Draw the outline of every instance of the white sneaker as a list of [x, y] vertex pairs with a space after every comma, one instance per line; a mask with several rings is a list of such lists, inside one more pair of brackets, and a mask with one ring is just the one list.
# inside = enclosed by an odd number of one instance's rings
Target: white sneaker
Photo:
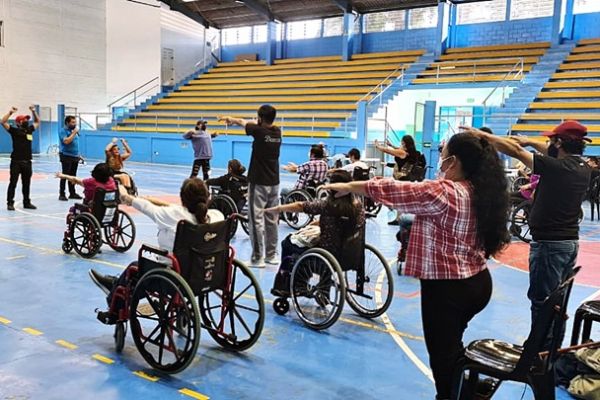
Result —
[[252, 259], [248, 262], [247, 263], [248, 266], [252, 268], [265, 268], [265, 260], [261, 258], [261, 259], [256, 260]]
[[280, 265], [281, 261], [277, 256], [272, 256], [274, 257], [269, 257], [265, 259], [265, 263], [271, 265]]

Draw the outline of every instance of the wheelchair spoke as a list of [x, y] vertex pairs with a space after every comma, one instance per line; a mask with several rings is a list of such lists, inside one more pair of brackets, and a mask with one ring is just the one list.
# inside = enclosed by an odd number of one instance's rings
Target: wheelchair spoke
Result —
[[240, 292], [237, 295], [233, 300], [233, 302], [235, 302], [246, 292], [253, 286], [251, 282], [250, 284]]
[[236, 308], [240, 308], [246, 310], [257, 313], [261, 312], [260, 311], [259, 309], [255, 309], [241, 304], [236, 304], [235, 306]]
[[149, 342], [156, 345], [158, 344], [153, 340], [151, 340], [153, 335], [162, 327], [160, 326], [162, 325], [158, 324], [157, 325], [151, 332], [148, 336], [146, 336], [144, 341], [142, 342], [144, 346], [147, 342]]
[[162, 326], [162, 323], [160, 327], [161, 328], [159, 338], [159, 345], [158, 343], [159, 351], [158, 360], [159, 364], [162, 364], [163, 355], [164, 351], [165, 331], [166, 327]]
[[[241, 323], [244, 328], [248, 334], [248, 335], [252, 335], [252, 333], [245, 321], [235, 308], [234, 306], [232, 315], [234, 314]], [[232, 331], [235, 337], [235, 330], [233, 326], [234, 324], [234, 319], [232, 319]]]

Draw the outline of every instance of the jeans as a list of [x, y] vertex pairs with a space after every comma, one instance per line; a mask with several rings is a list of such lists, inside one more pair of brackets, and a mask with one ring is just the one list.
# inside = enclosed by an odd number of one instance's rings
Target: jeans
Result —
[[28, 160], [11, 160], [10, 167], [10, 179], [7, 194], [7, 204], [13, 205], [16, 187], [20, 175], [21, 176], [23, 200], [24, 205], [30, 203], [30, 186], [32, 174], [32, 161]]
[[[62, 173], [66, 175], [76, 176], [79, 162], [79, 157], [75, 157], [61, 154], [59, 154], [62, 169]], [[59, 195], [65, 195], [65, 189], [66, 179], [61, 179], [59, 186]], [[69, 190], [69, 194], [72, 196], [76, 194], [75, 187], [73, 183], [69, 182], [68, 185]]]
[[[536, 319], [542, 305], [547, 296], [551, 293], [564, 281], [570, 277], [577, 258], [578, 250], [578, 240], [566, 240], [564, 241], [546, 241], [530, 242], [529, 266], [530, 272], [530, 286], [527, 295], [531, 302], [532, 327]], [[545, 348], [549, 348], [552, 340], [552, 335], [550, 330], [550, 335], [547, 339]], [[565, 327], [562, 330], [559, 344], [564, 337]]]

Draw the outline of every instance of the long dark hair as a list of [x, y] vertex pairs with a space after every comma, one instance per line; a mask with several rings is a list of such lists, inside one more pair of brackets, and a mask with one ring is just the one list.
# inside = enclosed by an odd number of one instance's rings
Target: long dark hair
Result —
[[416, 149], [416, 146], [413, 137], [409, 135], [406, 135], [402, 137], [401, 142], [403, 143], [407, 153], [408, 153], [407, 159], [414, 161], [416, 161], [418, 157], [419, 153]]
[[[358, 218], [361, 211], [362, 204], [352, 195], [349, 195], [337, 198], [335, 196], [337, 192], [331, 191], [326, 201], [326, 206], [325, 208], [328, 215], [336, 217], [340, 223], [343, 238], [350, 236], [356, 232], [360, 227], [357, 226]], [[352, 181], [352, 177], [349, 172], [342, 170], [336, 170], [330, 174], [330, 183], [346, 183]]]
[[246, 168], [242, 165], [240, 161], [236, 159], [233, 159], [228, 162], [228, 169], [232, 175], [238, 176], [242, 176], [246, 170]]
[[202, 180], [198, 178], [191, 178], [184, 180], [180, 190], [180, 198], [183, 205], [189, 212], [195, 215], [198, 224], [202, 224], [207, 222], [207, 216], [209, 196], [208, 188]]
[[466, 133], [460, 133], [451, 137], [447, 144], [447, 156], [454, 156], [460, 160], [465, 179], [473, 185], [473, 205], [476, 215], [477, 237], [478, 245], [485, 253], [485, 257], [489, 258], [503, 249], [510, 239], [507, 227], [509, 204], [506, 175], [500, 159], [495, 149], [490, 145], [486, 139], [480, 139]]

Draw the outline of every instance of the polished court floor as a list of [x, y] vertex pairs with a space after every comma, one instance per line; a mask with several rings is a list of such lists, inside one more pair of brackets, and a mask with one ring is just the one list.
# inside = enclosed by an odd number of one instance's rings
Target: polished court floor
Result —
[[[17, 212], [0, 211], [0, 399], [267, 399], [433, 399], [434, 394], [420, 320], [419, 281], [406, 277], [395, 276], [394, 298], [388, 313], [374, 320], [362, 320], [347, 307], [338, 322], [326, 331], [316, 332], [306, 328], [292, 311], [282, 318], [273, 311], [270, 291], [276, 267], [254, 270], [265, 295], [266, 317], [263, 333], [256, 345], [242, 354], [226, 352], [203, 331], [197, 357], [186, 371], [174, 376], [164, 376], [152, 371], [137, 352], [131, 337], [127, 337], [124, 351], [119, 356], [114, 349], [112, 327], [99, 324], [93, 309], [105, 307], [104, 294], [88, 279], [88, 269], [94, 268], [104, 273], [117, 274], [136, 257], [140, 243], [156, 244], [156, 230], [153, 222], [139, 213], [131, 212], [137, 227], [136, 245], [128, 252], [120, 255], [104, 245], [103, 253], [90, 260], [62, 253], [61, 243], [68, 203], [58, 201], [58, 181], [52, 175], [60, 166], [54, 156], [35, 158], [32, 198], [39, 210], [31, 211], [21, 209], [20, 187], [17, 191]], [[497, 338], [516, 343], [524, 341], [529, 329], [529, 310], [527, 297], [526, 246], [515, 244], [498, 260], [489, 262], [494, 284], [493, 297], [488, 307], [472, 321], [465, 335], [465, 342], [479, 338]], [[570, 315], [582, 300], [599, 297], [600, 224], [587, 218], [582, 225], [582, 255], [579, 260], [585, 268], [572, 291]], [[189, 175], [189, 167], [130, 164], [126, 167], [133, 173], [141, 194], [176, 200], [181, 181]], [[395, 229], [386, 224], [386, 213], [383, 209], [377, 220], [368, 221], [367, 241], [374, 244], [390, 260], [396, 253]], [[520, 384], [504, 384], [494, 399], [532, 399], [531, 390]], [[241, 261], [249, 258], [249, 240], [240, 229], [232, 243]], [[3, 197], [8, 179], [8, 157], [0, 158], [0, 178]], [[292, 231], [282, 223], [280, 227], [280, 240]], [[89, 176], [90, 164], [81, 167], [79, 176]], [[292, 185], [293, 176], [283, 176], [283, 185]], [[571, 398], [566, 392], [557, 389], [558, 399]]]

